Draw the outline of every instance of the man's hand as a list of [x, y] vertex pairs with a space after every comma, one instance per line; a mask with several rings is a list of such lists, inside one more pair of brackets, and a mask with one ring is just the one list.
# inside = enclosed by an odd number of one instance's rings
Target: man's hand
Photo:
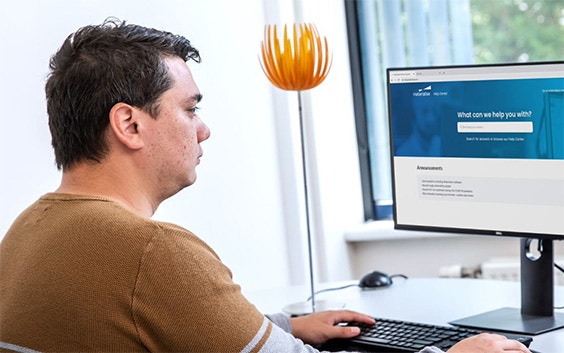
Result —
[[493, 334], [482, 333], [478, 335], [468, 338], [458, 343], [446, 352], [449, 353], [522, 353], [530, 353], [526, 346], [515, 340], [508, 339], [504, 336]]
[[357, 336], [360, 332], [360, 328], [351, 326], [349, 327], [338, 326], [339, 323], [354, 322], [364, 323], [370, 325], [375, 323], [374, 319], [370, 316], [347, 310], [338, 310], [334, 311], [325, 311], [299, 317], [291, 318], [292, 332], [293, 335], [308, 344], [316, 345], [324, 343], [330, 339], [339, 338], [349, 338]]

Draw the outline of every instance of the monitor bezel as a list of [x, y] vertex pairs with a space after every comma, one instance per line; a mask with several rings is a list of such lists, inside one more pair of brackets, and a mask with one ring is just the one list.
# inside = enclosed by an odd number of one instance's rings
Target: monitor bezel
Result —
[[390, 93], [391, 87], [390, 77], [393, 72], [408, 71], [426, 70], [430, 71], [434, 70], [451, 69], [473, 69], [502, 67], [505, 68], [545, 66], [556, 65], [564, 65], [564, 60], [560, 61], [517, 62], [478, 64], [451, 65], [400, 67], [390, 67], [386, 69], [387, 112], [390, 147], [391, 178], [393, 209], [392, 215], [394, 228], [400, 230], [420, 231], [431, 232], [460, 234], [492, 236], [499, 236], [519, 238], [531, 238], [549, 240], [564, 240], [564, 234], [552, 234], [529, 232], [523, 232], [509, 231], [501, 229], [483, 229], [463, 228], [440, 226], [434, 226], [399, 223], [397, 216], [396, 178], [395, 157], [393, 145], [394, 138], [392, 125], [393, 121], [391, 106], [391, 97]]

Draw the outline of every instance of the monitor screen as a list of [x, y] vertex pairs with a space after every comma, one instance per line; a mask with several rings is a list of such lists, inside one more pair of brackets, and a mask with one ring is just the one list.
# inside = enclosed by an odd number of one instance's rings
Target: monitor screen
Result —
[[564, 238], [564, 62], [388, 69], [388, 93], [393, 175], [394, 215], [397, 228], [439, 230], [541, 238]]
[[[564, 314], [554, 312], [553, 240], [564, 240], [564, 62], [555, 62], [403, 68], [387, 69], [388, 107], [390, 129], [394, 223], [397, 229], [440, 231], [498, 236], [515, 236], [521, 238], [521, 309], [504, 308], [450, 322], [456, 325], [501, 331], [536, 334], [564, 327]], [[532, 256], [531, 241], [536, 241], [540, 256]]]

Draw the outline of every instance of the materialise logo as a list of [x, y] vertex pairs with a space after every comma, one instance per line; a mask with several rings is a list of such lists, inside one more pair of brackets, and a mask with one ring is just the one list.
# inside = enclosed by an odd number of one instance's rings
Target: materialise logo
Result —
[[430, 85], [423, 88], [418, 89], [418, 91], [417, 92], [413, 92], [413, 96], [430, 96], [430, 93], [432, 89], [432, 86]]

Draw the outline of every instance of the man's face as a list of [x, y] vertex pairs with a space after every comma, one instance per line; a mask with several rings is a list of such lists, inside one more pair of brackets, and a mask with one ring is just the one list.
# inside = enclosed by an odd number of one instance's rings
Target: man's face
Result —
[[183, 188], [193, 184], [196, 180], [196, 167], [200, 162], [200, 158], [203, 153], [200, 143], [207, 139], [210, 135], [210, 130], [202, 121], [196, 113], [197, 105], [202, 97], [189, 69], [185, 62], [179, 58], [166, 58], [165, 62], [169, 69], [169, 74], [173, 81], [172, 87], [161, 95], [158, 101], [159, 109], [159, 114], [149, 122], [148, 146], [149, 157], [151, 161], [151, 173], [157, 176], [156, 181], [164, 199], [171, 196]]

